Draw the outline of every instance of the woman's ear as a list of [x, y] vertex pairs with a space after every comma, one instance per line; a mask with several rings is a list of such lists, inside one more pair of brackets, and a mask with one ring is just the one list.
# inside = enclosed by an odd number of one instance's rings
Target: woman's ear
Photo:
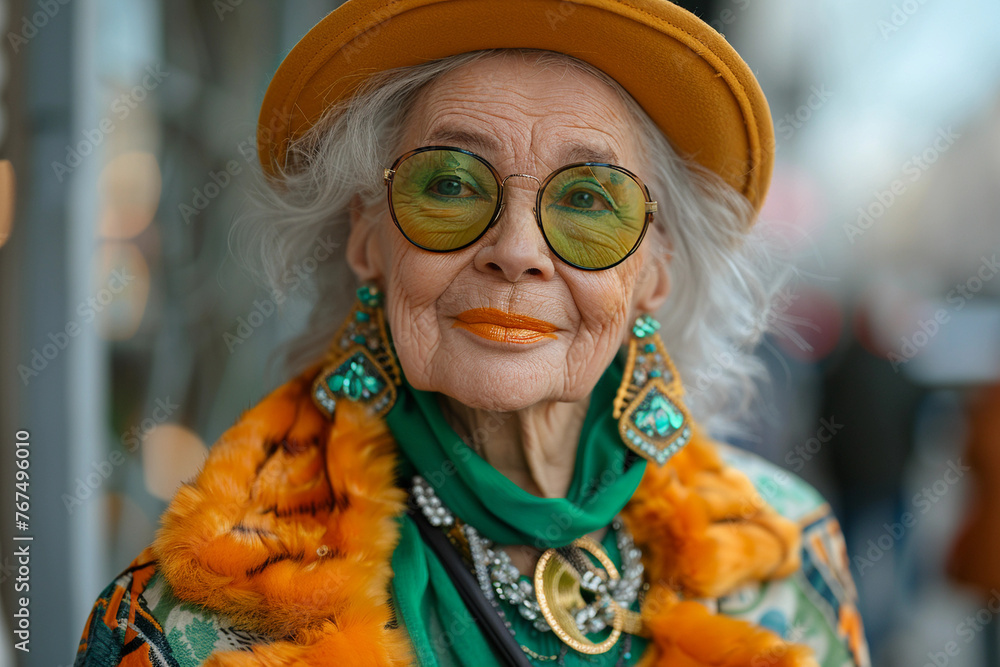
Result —
[[383, 274], [380, 252], [379, 237], [375, 232], [377, 226], [372, 218], [373, 208], [365, 204], [359, 193], [352, 197], [349, 208], [350, 220], [350, 231], [347, 239], [346, 256], [348, 264], [357, 278], [360, 282], [373, 281], [381, 281]]
[[658, 238], [656, 234], [648, 249], [636, 283], [634, 304], [636, 312], [643, 313], [656, 313], [665, 302], [670, 293], [671, 285], [669, 266], [672, 255], [671, 245], [666, 240]]

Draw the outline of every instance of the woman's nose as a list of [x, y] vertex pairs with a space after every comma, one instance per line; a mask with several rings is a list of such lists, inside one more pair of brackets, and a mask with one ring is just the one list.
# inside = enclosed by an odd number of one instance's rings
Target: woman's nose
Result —
[[530, 276], [545, 279], [551, 278], [554, 273], [553, 257], [537, 223], [533, 208], [537, 180], [529, 176], [532, 180], [517, 180], [506, 184], [504, 205], [492, 228], [484, 236], [474, 261], [476, 268], [485, 273], [501, 275], [510, 282], [517, 282]]

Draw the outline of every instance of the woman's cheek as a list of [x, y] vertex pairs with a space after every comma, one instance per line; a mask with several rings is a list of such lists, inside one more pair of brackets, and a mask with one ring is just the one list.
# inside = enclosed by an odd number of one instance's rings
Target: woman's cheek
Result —
[[414, 386], [418, 387], [424, 385], [429, 374], [429, 367], [433, 357], [433, 350], [437, 347], [440, 337], [440, 332], [435, 319], [428, 311], [414, 310], [406, 296], [398, 295], [387, 312], [387, 316], [396, 354], [405, 374]]
[[604, 329], [613, 328], [614, 323], [624, 321], [632, 305], [635, 285], [635, 271], [629, 273], [621, 272], [612, 273], [613, 269], [598, 278], [599, 283], [581, 293], [576, 300], [582, 319], [596, 334]]

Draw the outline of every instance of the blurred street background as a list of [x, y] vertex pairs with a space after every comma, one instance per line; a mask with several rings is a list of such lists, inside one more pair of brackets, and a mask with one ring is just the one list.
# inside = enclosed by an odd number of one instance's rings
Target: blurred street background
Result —
[[[159, 516], [180, 482], [196, 472], [211, 443], [246, 409], [286, 378], [272, 353], [305, 322], [304, 295], [291, 288], [279, 298], [257, 287], [230, 250], [230, 228], [252, 182], [257, 112], [270, 77], [293, 44], [339, 2], [335, 0], [0, 0], [0, 334], [0, 667], [70, 665], [89, 609], [100, 591], [152, 540]], [[739, 443], [809, 480], [831, 501], [842, 521], [875, 665], [882, 667], [1000, 667], [1000, 394], [1000, 3], [995, 0], [680, 0], [724, 34], [755, 71], [771, 104], [778, 150], [773, 182], [760, 225], [796, 258], [798, 272], [776, 306], [778, 329], [757, 351], [774, 375], [761, 428]], [[14, 625], [17, 534], [31, 534], [31, 653], [15, 651]], [[30, 528], [15, 525], [16, 440], [30, 442]]]

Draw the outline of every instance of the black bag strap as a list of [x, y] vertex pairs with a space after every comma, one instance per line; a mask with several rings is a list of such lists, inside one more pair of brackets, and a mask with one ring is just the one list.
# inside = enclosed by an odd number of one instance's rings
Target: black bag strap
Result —
[[459, 594], [502, 663], [514, 667], [533, 667], [517, 642], [500, 617], [485, 596], [474, 576], [468, 571], [461, 556], [441, 530], [432, 526], [420, 510], [411, 506], [408, 512], [416, 524], [425, 543], [431, 547], [448, 573]]

